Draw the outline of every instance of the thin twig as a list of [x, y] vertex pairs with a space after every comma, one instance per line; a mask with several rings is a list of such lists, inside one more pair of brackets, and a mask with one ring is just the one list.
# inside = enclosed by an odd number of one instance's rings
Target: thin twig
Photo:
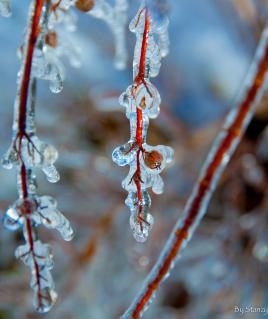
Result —
[[[40, 30], [40, 21], [42, 13], [42, 10], [45, 0], [37, 0], [33, 2], [32, 16], [30, 17], [29, 28], [29, 33], [26, 40], [25, 54], [23, 58], [23, 63], [21, 79], [18, 89], [18, 117], [17, 136], [19, 140], [19, 148], [20, 168], [18, 172], [20, 181], [20, 192], [24, 201], [28, 198], [27, 169], [21, 155], [21, 146], [22, 138], [27, 135], [26, 131], [27, 121], [27, 109], [30, 87], [31, 85], [31, 90], [35, 90], [35, 81], [31, 83], [31, 73], [34, 50], [35, 48]], [[34, 266], [34, 273], [36, 280], [37, 288], [38, 308], [41, 307], [42, 302], [41, 287], [41, 276], [39, 266], [35, 255], [34, 238], [31, 220], [26, 211], [25, 222], [26, 240], [29, 246], [29, 254], [31, 254]], [[35, 103], [31, 99], [30, 104]], [[34, 107], [31, 104], [31, 109]]]
[[141, 317], [151, 301], [154, 294], [158, 289], [160, 284], [167, 276], [177, 260], [181, 252], [187, 245], [195, 231], [200, 221], [206, 212], [210, 199], [225, 168], [237, 146], [254, 113], [256, 107], [263, 93], [263, 88], [265, 81], [265, 77], [268, 70], [268, 24], [264, 31], [257, 50], [252, 66], [249, 71], [242, 91], [237, 103], [238, 107], [231, 110], [227, 117], [222, 129], [212, 146], [193, 191], [187, 202], [183, 212], [179, 217], [177, 222], [164, 247], [156, 263], [146, 279], [143, 287], [138, 293], [132, 304], [121, 318], [123, 319], [132, 318], [136, 319]]

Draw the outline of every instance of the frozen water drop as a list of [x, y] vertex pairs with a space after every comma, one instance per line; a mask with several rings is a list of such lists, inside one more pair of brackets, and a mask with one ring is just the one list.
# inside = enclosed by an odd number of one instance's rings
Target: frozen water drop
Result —
[[112, 158], [115, 163], [120, 166], [124, 166], [128, 164], [132, 161], [134, 160], [136, 152], [137, 152], [137, 144], [136, 146], [133, 142], [129, 142], [125, 144], [116, 148], [113, 152], [112, 154]]
[[43, 166], [42, 169], [46, 176], [48, 181], [52, 183], [55, 183], [59, 181], [60, 180], [60, 176], [54, 165], [46, 165], [48, 166]]
[[158, 175], [157, 175], [154, 177], [154, 181], [152, 187], [152, 191], [156, 194], [162, 194], [164, 190], [164, 183], [162, 178]]

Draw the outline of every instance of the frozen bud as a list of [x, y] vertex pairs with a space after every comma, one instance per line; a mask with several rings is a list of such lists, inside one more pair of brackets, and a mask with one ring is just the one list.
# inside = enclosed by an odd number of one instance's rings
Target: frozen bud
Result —
[[56, 48], [58, 44], [57, 33], [54, 31], [50, 31], [46, 34], [45, 39], [45, 43], [51, 47], [54, 48]]
[[160, 169], [163, 161], [163, 157], [159, 151], [153, 150], [154, 151], [147, 152], [145, 151], [143, 155], [144, 161], [146, 165], [147, 166], [151, 169], [153, 170], [156, 169]]
[[81, 11], [83, 12], [87, 12], [91, 10], [94, 6], [95, 2], [95, 0], [77, 0], [75, 4], [76, 8]]
[[35, 212], [37, 208], [37, 204], [35, 200], [36, 199], [30, 198], [26, 198], [24, 199], [20, 199], [15, 203], [15, 207], [17, 211], [19, 211], [21, 215], [25, 216], [30, 215]]
[[139, 242], [144, 242], [148, 239], [149, 232], [152, 228], [154, 220], [152, 215], [148, 213], [146, 209], [143, 209], [141, 213], [139, 213], [136, 211], [131, 214], [130, 219], [130, 226], [133, 233], [134, 238]]
[[129, 142], [125, 144], [118, 147], [114, 150], [112, 154], [112, 158], [115, 163], [120, 166], [124, 166], [131, 163], [135, 158], [135, 156], [137, 152], [137, 144], [136, 144], [133, 142]]
[[158, 91], [154, 85], [148, 81], [147, 81], [143, 83], [142, 83], [137, 86], [134, 86], [132, 90], [132, 94], [134, 97], [135, 102], [135, 106], [141, 109], [145, 112], [147, 113], [150, 118], [155, 118], [159, 115], [161, 99]]

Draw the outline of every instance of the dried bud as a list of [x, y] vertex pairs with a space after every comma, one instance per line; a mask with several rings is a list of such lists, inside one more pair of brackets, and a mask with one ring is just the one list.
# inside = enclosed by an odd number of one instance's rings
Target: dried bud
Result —
[[94, 6], [95, 2], [95, 0], [77, 0], [75, 5], [77, 9], [83, 12], [87, 12], [91, 10]]
[[58, 43], [57, 37], [57, 33], [55, 31], [51, 31], [47, 33], [45, 39], [45, 43], [50, 46], [54, 48], [57, 47]]
[[140, 108], [144, 110], [145, 108], [146, 110], [146, 100], [144, 96], [141, 100], [140, 104]]
[[154, 150], [150, 152], [145, 152], [144, 155], [144, 161], [147, 167], [149, 167], [151, 169], [160, 169], [163, 159], [163, 157], [160, 152]]

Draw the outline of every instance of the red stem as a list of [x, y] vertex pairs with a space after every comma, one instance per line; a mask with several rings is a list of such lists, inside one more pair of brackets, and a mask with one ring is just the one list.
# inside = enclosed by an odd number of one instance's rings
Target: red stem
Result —
[[28, 95], [30, 79], [32, 64], [33, 54], [39, 32], [39, 23], [41, 15], [42, 10], [45, 0], [36, 0], [35, 11], [31, 23], [31, 29], [28, 40], [27, 46], [27, 50], [25, 60], [25, 65], [24, 63], [22, 78], [20, 92], [20, 96], [18, 110], [18, 135], [21, 136], [25, 133], [26, 121], [26, 115]]
[[[138, 206], [139, 206], [138, 217], [140, 222], [141, 230], [143, 230], [142, 221], [142, 207], [141, 203], [142, 201], [141, 180], [140, 157], [140, 153], [144, 151], [142, 147], [143, 143], [143, 116], [142, 109], [136, 106], [137, 121], [136, 128], [136, 141], [138, 145], [139, 149], [137, 153], [137, 168], [134, 174], [135, 178], [134, 179], [136, 186], [137, 190]], [[142, 42], [141, 52], [138, 75], [137, 75], [135, 80], [136, 84], [136, 93], [140, 84], [145, 82], [145, 78], [146, 58], [148, 39], [150, 28], [150, 15], [149, 10], [146, 6], [145, 11], [145, 22], [143, 35]]]
[[[29, 87], [31, 77], [31, 73], [33, 56], [34, 51], [38, 37], [40, 29], [40, 21], [42, 10], [45, 0], [35, 0], [33, 17], [30, 23], [30, 32], [27, 41], [25, 61], [22, 72], [22, 77], [20, 91], [20, 95], [18, 109], [18, 130], [17, 135], [19, 138], [19, 147], [18, 151], [21, 162], [20, 173], [20, 177], [22, 198], [25, 200], [28, 198], [27, 175], [27, 170], [24, 162], [21, 155], [21, 141], [22, 137], [26, 135], [27, 106]], [[37, 288], [38, 302], [39, 308], [42, 303], [41, 289], [40, 278], [41, 278], [39, 266], [35, 258], [34, 245], [33, 233], [31, 221], [29, 217], [31, 212], [26, 212], [25, 220], [26, 224], [26, 230], [29, 247], [29, 253], [31, 253], [33, 259], [36, 278]]]

